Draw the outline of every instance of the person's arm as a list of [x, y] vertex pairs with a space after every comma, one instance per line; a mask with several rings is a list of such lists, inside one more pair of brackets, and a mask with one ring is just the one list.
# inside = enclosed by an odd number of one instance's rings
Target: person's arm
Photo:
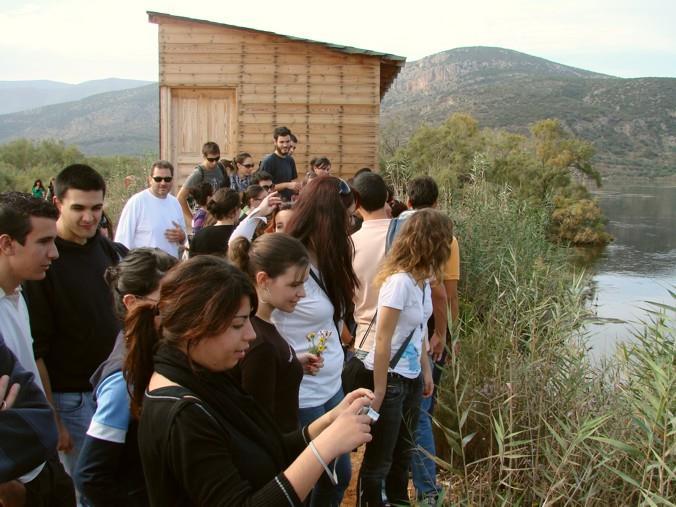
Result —
[[60, 451], [69, 452], [73, 446], [71, 437], [66, 427], [62, 422], [54, 405], [50, 377], [43, 358], [48, 355], [57, 327], [54, 315], [54, 297], [48, 272], [47, 278], [41, 281], [30, 281], [23, 283], [24, 294], [29, 312], [31, 330], [34, 340], [33, 347], [36, 363], [46, 398], [51, 406], [58, 431], [58, 444], [56, 448]]
[[179, 191], [176, 197], [181, 207], [186, 228], [184, 229], [189, 233], [192, 229], [192, 213], [189, 206], [187, 201], [189, 194], [190, 189], [184, 184]]
[[43, 393], [33, 380], [33, 374], [24, 370], [13, 354], [0, 338], [0, 483], [16, 479], [44, 462], [48, 456], [56, 450], [57, 432], [51, 408]]
[[123, 463], [125, 444], [130, 418], [129, 396], [122, 372], [117, 372], [105, 378], [96, 389], [97, 407], [85, 437], [73, 478], [78, 488], [91, 504], [98, 506], [120, 506], [125, 504], [125, 492], [119, 488], [119, 475]]
[[387, 376], [389, 369], [389, 365], [392, 353], [392, 339], [399, 317], [401, 310], [385, 306], [379, 306], [378, 311], [375, 340], [373, 377], [374, 379], [374, 394], [375, 398], [372, 405], [373, 410], [379, 411], [381, 405], [385, 396], [387, 385]]
[[[61, 420], [57, 410], [54, 408], [53, 413], [54, 420], [58, 431], [58, 437], [57, 450], [65, 452], [69, 452], [72, 450], [74, 443], [68, 430]], [[51, 407], [54, 407], [54, 403], [53, 398], [50, 379], [48, 371], [43, 359], [41, 357], [36, 359], [36, 363], [45, 394], [47, 400]]]
[[443, 354], [446, 343], [446, 338], [448, 326], [448, 301], [446, 291], [444, 285], [434, 282], [431, 286], [431, 296], [433, 308], [434, 322], [434, 331], [430, 341], [430, 352], [436, 362], [440, 360]]
[[432, 373], [432, 369], [430, 363], [430, 359], [428, 355], [424, 352], [427, 344], [427, 340], [423, 344], [423, 349], [421, 353], [421, 367], [422, 371], [423, 387], [422, 396], [425, 398], [432, 396], [434, 389], [434, 382]]
[[241, 387], [255, 398], [257, 402], [268, 410], [270, 414], [274, 414], [274, 404], [276, 389], [277, 365], [277, 354], [273, 345], [264, 342], [257, 345], [248, 351], [244, 359], [240, 362], [239, 366], [241, 374]]
[[137, 210], [135, 204], [136, 200], [132, 197], [124, 206], [119, 219], [115, 233], [114, 241], [122, 244], [129, 249], [134, 248], [134, 239], [137, 223]]
[[[237, 507], [242, 506], [300, 506], [325, 470], [309, 446], [285, 469], [266, 484], [256, 490], [241, 476], [234, 462], [227, 435], [223, 435], [223, 429], [200, 407], [194, 404], [180, 411], [176, 416], [165, 453], [166, 465], [170, 467], [173, 475], [190, 495], [193, 503], [201, 505]], [[338, 456], [370, 440], [369, 417], [358, 414], [368, 401], [361, 396], [337, 417], [336, 421], [314, 438], [313, 445], [326, 464]]]
[[245, 237], [250, 241], [251, 241], [260, 220], [265, 220], [281, 202], [278, 192], [273, 192], [266, 196], [265, 198], [258, 207], [250, 211], [246, 218], [240, 222], [232, 233], [227, 243], [230, 244], [238, 237]]
[[455, 355], [459, 353], [459, 342], [457, 334], [454, 332], [459, 316], [458, 282], [460, 277], [460, 256], [458, 240], [454, 237], [451, 247], [451, 253], [444, 277], [444, 286], [446, 290], [452, 326], [451, 333]]

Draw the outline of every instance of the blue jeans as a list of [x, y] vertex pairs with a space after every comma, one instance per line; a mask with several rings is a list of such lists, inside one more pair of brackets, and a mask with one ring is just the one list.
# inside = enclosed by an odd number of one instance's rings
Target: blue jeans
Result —
[[432, 432], [431, 413], [433, 397], [421, 399], [420, 414], [417, 428], [415, 433], [416, 449], [413, 454], [411, 462], [413, 481], [417, 495], [420, 498], [431, 495], [436, 495], [439, 491], [436, 481], [436, 464], [426, 453], [426, 452], [435, 457], [436, 453], [434, 437]]
[[[338, 507], [342, 501], [344, 493], [349, 485], [351, 477], [351, 463], [349, 454], [343, 454], [328, 465], [333, 470], [334, 463], [338, 480], [338, 484], [335, 487], [325, 472], [321, 477], [312, 491], [309, 505], [312, 507]], [[304, 408], [299, 408], [299, 416], [301, 425], [306, 426], [326, 413], [338, 405], [344, 396], [341, 388], [332, 398], [322, 405], [316, 407]]]
[[[75, 472], [78, 459], [90, 422], [94, 414], [96, 407], [91, 390], [88, 392], [53, 392], [53, 396], [54, 406], [62, 422], [70, 434], [73, 444], [73, 448], [69, 453], [59, 452], [59, 456], [67, 473], [72, 477]], [[86, 505], [80, 493], [76, 490], [78, 501], [78, 505], [82, 506]]]
[[[436, 479], [436, 463], [429, 455], [436, 456], [435, 442], [432, 427], [432, 417], [436, 392], [436, 387], [440, 378], [441, 368], [434, 363], [430, 357], [430, 363], [433, 370], [435, 389], [434, 396], [427, 398], [422, 398], [420, 408], [420, 414], [417, 428], [415, 433], [416, 449], [413, 454], [411, 464], [413, 481], [418, 498], [422, 498], [426, 496], [436, 496], [440, 492], [440, 488], [437, 484]], [[423, 448], [426, 452], [422, 451]]]
[[379, 412], [380, 416], [372, 428], [373, 440], [367, 444], [360, 472], [359, 491], [359, 506], [377, 507], [385, 505], [409, 505], [408, 483], [410, 459], [415, 446], [414, 434], [419, 417], [420, 401], [422, 394], [422, 377], [407, 379], [395, 374], [388, 374], [386, 393]]

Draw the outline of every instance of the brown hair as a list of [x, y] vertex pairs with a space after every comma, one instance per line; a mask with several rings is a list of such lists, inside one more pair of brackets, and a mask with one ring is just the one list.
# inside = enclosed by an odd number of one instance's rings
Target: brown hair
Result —
[[265, 234], [250, 242], [244, 237], [237, 237], [228, 248], [228, 256], [231, 261], [244, 272], [249, 274], [250, 278], [254, 281], [256, 273], [262, 271], [272, 278], [279, 276], [292, 266], [305, 267], [309, 264], [309, 256], [307, 250], [299, 240], [283, 233], [277, 234]]
[[351, 309], [355, 289], [359, 283], [353, 268], [354, 245], [349, 235], [350, 223], [347, 210], [352, 204], [358, 201], [358, 196], [344, 181], [331, 175], [313, 179], [301, 190], [299, 197], [294, 206], [294, 212], [287, 227], [288, 234], [297, 238], [311, 251], [316, 254], [319, 270], [325, 286], [328, 297], [334, 307], [334, 320], [342, 319], [345, 313]]
[[276, 233], [277, 216], [279, 212], [284, 211], [290, 210], [294, 210], [294, 202], [282, 202], [273, 212], [268, 222], [267, 227], [263, 230], [267, 233]]
[[215, 221], [223, 219], [229, 215], [235, 210], [240, 208], [240, 196], [237, 191], [229, 188], [221, 188], [212, 195], [207, 202], [206, 209], [210, 217], [207, 217], [207, 225], [212, 225]]
[[450, 255], [453, 236], [453, 222], [448, 216], [439, 211], [431, 209], [424, 209], [416, 212], [408, 218], [396, 238], [375, 279], [376, 284], [380, 285], [390, 275], [400, 272], [410, 273], [416, 280], [420, 280], [435, 276], [437, 280], [443, 280], [443, 268]]
[[153, 355], [159, 345], [180, 346], [185, 345], [189, 361], [191, 348], [200, 341], [220, 334], [228, 328], [244, 297], [250, 297], [253, 312], [257, 306], [256, 292], [248, 277], [225, 259], [208, 255], [202, 255], [190, 259], [175, 266], [166, 274], [161, 283], [159, 302], [155, 305], [139, 305], [128, 313], [125, 322], [125, 337], [128, 347], [124, 368], [124, 376], [130, 388], [132, 413], [136, 418], [140, 415], [142, 399], [154, 370]]

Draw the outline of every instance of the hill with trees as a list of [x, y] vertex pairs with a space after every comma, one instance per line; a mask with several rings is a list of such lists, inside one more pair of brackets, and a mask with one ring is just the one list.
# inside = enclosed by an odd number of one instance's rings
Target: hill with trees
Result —
[[90, 155], [139, 155], [157, 153], [159, 144], [159, 101], [157, 83], [146, 86], [94, 95], [84, 99], [0, 116], [0, 143], [22, 138], [34, 140], [55, 139], [70, 145], [75, 145], [84, 153]]
[[620, 172], [637, 175], [663, 175], [676, 173], [676, 78], [650, 78], [624, 79], [578, 69], [507, 49], [486, 47], [468, 47], [450, 50], [407, 63], [383, 101], [381, 125], [385, 156], [389, 156], [421, 125], [438, 126], [454, 113], [469, 113], [485, 127], [506, 129], [516, 133], [527, 134], [531, 124], [549, 118], [557, 118], [566, 131], [593, 144], [596, 150], [594, 162], [603, 172]]

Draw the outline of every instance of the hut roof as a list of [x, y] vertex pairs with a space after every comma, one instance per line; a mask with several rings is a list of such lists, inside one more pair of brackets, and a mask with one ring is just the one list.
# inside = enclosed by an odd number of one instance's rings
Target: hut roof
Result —
[[369, 50], [352, 47], [281, 34], [269, 31], [260, 30], [223, 23], [186, 17], [151, 11], [147, 11], [149, 18], [149, 22], [153, 23], [160, 24], [163, 19], [171, 21], [180, 21], [204, 24], [221, 27], [242, 30], [281, 37], [291, 41], [308, 43], [322, 46], [329, 49], [343, 53], [349, 54], [371, 56], [380, 58], [380, 98], [382, 99], [403, 66], [406, 59], [405, 57]]

